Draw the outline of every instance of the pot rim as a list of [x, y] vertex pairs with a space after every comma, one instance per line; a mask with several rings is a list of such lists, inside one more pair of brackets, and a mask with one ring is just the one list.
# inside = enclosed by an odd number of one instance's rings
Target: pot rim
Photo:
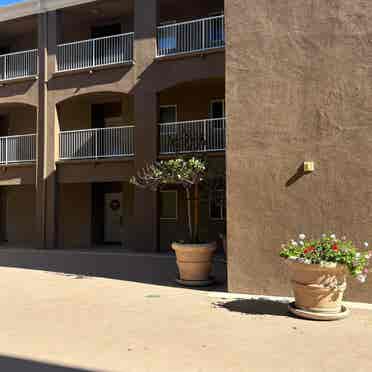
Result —
[[346, 265], [334, 262], [325, 262], [321, 264], [312, 264], [314, 263], [308, 264], [289, 259], [286, 259], [286, 263], [289, 265], [295, 265], [304, 267], [318, 270], [331, 269], [337, 269], [335, 268], [342, 269], [346, 269]]
[[173, 250], [174, 249], [180, 248], [185, 249], [194, 249], [199, 248], [216, 249], [216, 242], [202, 243], [196, 243], [198, 244], [192, 243], [184, 243], [174, 242], [171, 245]]

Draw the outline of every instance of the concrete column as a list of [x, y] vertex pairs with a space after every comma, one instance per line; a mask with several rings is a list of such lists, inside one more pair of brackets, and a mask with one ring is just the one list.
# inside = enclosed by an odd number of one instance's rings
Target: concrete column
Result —
[[37, 245], [41, 248], [55, 248], [57, 241], [56, 203], [57, 199], [56, 158], [55, 139], [57, 124], [57, 117], [55, 104], [52, 96], [48, 90], [48, 82], [52, 77], [55, 67], [57, 40], [57, 15], [55, 11], [39, 15], [38, 26], [39, 72], [39, 99], [37, 129], [37, 147], [38, 151], [36, 171], [36, 193]]
[[[157, 154], [158, 132], [157, 128], [158, 110], [157, 94], [152, 85], [152, 81], [146, 78], [146, 73], [154, 62], [156, 46], [157, 6], [157, 0], [135, 0], [135, 38], [134, 45], [136, 77], [136, 85], [134, 93], [135, 139], [135, 149], [136, 153], [135, 162], [135, 167], [137, 171], [147, 164], [152, 162], [157, 159]], [[150, 191], [136, 188], [134, 192], [133, 215], [133, 226], [131, 226], [131, 234], [129, 234], [129, 247], [136, 250], [147, 251], [157, 251], [158, 247], [158, 212], [157, 193]]]

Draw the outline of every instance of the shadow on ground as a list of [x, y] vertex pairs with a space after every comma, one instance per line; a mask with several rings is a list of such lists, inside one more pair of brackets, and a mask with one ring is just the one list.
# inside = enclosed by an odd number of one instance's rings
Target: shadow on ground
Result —
[[26, 372], [24, 371], [31, 372], [93, 372], [93, 370], [89, 370], [62, 366], [54, 365], [47, 363], [43, 363], [30, 360], [16, 358], [5, 356], [0, 356], [0, 371], [9, 372]]
[[269, 300], [265, 299], [238, 299], [233, 301], [225, 302], [219, 302], [214, 304], [216, 307], [226, 309], [233, 312], [250, 315], [263, 315], [282, 316], [287, 317], [291, 316], [288, 310], [288, 304]]
[[[67, 274], [71, 275], [75, 279], [83, 279], [91, 276], [108, 278], [112, 279], [165, 286], [180, 287], [175, 281], [178, 276], [176, 261], [174, 254], [145, 254], [125, 252], [89, 251], [35, 250], [27, 249], [5, 248], [0, 250], [0, 266], [37, 270]], [[226, 262], [222, 259], [217, 257], [214, 262], [212, 275], [216, 278], [216, 284], [209, 287], [201, 288], [197, 288], [212, 291], [226, 291]]]

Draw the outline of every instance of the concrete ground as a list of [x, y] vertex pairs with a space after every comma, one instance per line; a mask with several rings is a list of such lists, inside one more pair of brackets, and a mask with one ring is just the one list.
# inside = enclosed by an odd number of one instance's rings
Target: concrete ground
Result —
[[0, 267], [1, 290], [0, 295], [1, 318], [0, 345], [0, 371], [81, 372], [85, 371], [162, 372], [296, 371], [335, 371], [372, 372], [372, 311], [353, 309], [350, 319], [334, 322], [316, 322], [297, 319], [289, 316], [285, 304], [267, 300], [240, 299], [230, 294], [202, 291], [116, 279], [91, 277], [18, 268]]

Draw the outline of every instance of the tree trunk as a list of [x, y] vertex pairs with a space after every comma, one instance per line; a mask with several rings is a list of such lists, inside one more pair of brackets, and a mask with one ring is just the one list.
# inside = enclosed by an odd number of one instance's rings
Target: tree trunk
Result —
[[190, 188], [187, 187], [185, 188], [187, 200], [187, 213], [188, 227], [188, 231], [190, 242], [194, 241], [193, 240], [194, 235], [192, 219], [192, 206], [191, 193]]
[[199, 197], [200, 199], [199, 192], [199, 186], [200, 185], [196, 184], [194, 186], [194, 226], [193, 231], [194, 235], [193, 238], [194, 242], [198, 243], [199, 241]]

